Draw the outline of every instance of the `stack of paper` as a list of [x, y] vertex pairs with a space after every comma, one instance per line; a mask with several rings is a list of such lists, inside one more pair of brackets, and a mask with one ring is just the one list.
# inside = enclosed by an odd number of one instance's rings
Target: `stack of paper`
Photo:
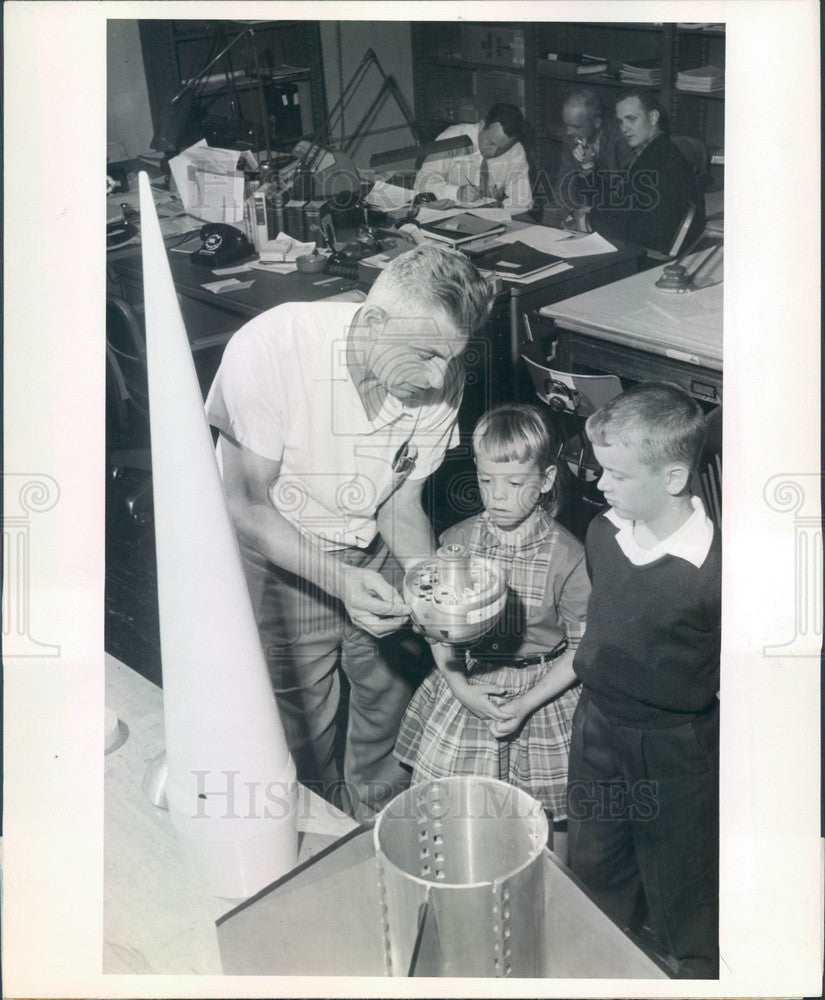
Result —
[[700, 93], [712, 93], [723, 91], [725, 87], [724, 78], [724, 70], [715, 66], [709, 65], [677, 72], [676, 89], [687, 92]]
[[259, 253], [259, 260], [250, 262], [250, 266], [276, 273], [290, 273], [298, 268], [296, 263], [298, 256], [309, 255], [315, 248], [315, 242], [301, 242], [281, 232], [276, 239], [268, 241], [261, 249]]
[[635, 60], [633, 63], [623, 63], [620, 69], [620, 78], [622, 83], [631, 86], [645, 86], [656, 87], [661, 86], [662, 80], [661, 58]]

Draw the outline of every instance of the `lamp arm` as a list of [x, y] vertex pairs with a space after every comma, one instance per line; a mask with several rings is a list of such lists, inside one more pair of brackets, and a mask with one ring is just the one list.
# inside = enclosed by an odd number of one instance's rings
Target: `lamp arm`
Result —
[[[178, 93], [171, 99], [170, 104], [173, 105], [179, 101], [188, 92], [203, 84], [209, 71], [220, 59], [224, 58], [240, 39], [247, 35], [251, 29], [245, 28], [241, 33], [226, 44], [195, 76], [188, 80]], [[209, 48], [214, 47], [215, 39], [213, 38]]]

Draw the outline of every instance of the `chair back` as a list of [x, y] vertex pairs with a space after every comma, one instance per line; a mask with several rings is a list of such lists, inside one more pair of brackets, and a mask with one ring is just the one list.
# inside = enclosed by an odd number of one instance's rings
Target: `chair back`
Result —
[[718, 406], [706, 416], [707, 430], [707, 437], [699, 465], [692, 482], [693, 491], [702, 497], [707, 515], [717, 526], [721, 527], [722, 509], [722, 407]]
[[709, 160], [709, 155], [707, 147], [704, 142], [691, 136], [671, 135], [670, 142], [677, 147], [684, 158], [690, 166], [696, 179], [697, 193], [702, 194], [706, 189], [710, 181]]
[[548, 368], [535, 362], [525, 355], [522, 356], [533, 383], [536, 395], [556, 413], [566, 412], [584, 418], [589, 416], [623, 391], [622, 383], [616, 375], [583, 375], [566, 373]]
[[106, 351], [107, 363], [119, 397], [123, 403], [134, 408], [142, 414], [148, 414], [148, 386], [145, 339], [139, 319], [132, 308], [125, 300], [110, 294], [106, 302]]

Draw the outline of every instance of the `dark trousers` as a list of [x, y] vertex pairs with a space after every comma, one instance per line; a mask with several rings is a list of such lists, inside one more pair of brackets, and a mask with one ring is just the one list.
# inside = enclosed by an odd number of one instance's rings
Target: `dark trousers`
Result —
[[681, 978], [716, 978], [718, 974], [718, 704], [674, 728], [646, 729], [617, 724], [597, 709], [585, 687], [574, 717], [568, 781], [569, 866], [590, 890], [599, 906], [620, 926], [637, 932], [646, 918], [660, 943], [673, 960], [673, 971]]
[[[259, 554], [241, 545], [247, 582], [275, 695], [299, 780], [331, 800], [359, 820], [367, 820], [409, 784], [409, 773], [394, 759], [393, 750], [403, 714], [419, 679], [425, 654], [425, 644], [408, 629], [378, 640], [352, 624], [341, 602], [303, 579], [277, 567]], [[379, 538], [366, 550], [349, 549], [337, 556], [344, 562], [377, 570], [397, 588], [400, 584], [400, 566]], [[350, 686], [343, 759], [343, 783], [338, 756], [341, 688], [340, 669], [345, 673]]]

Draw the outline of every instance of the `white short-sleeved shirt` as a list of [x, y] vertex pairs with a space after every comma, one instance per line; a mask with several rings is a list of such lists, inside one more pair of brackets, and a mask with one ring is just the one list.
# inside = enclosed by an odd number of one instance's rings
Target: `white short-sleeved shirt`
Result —
[[[436, 137], [440, 140], [466, 135], [470, 137], [473, 145], [469, 152], [461, 150], [435, 155], [425, 161], [415, 178], [414, 187], [415, 192], [431, 192], [439, 198], [456, 200], [459, 187], [467, 182], [479, 186], [482, 158], [478, 145], [478, 136], [482, 125], [469, 123], [449, 127]], [[488, 159], [489, 184], [506, 192], [501, 206], [515, 213], [527, 211], [533, 206], [528, 164], [523, 146], [517, 141], [509, 150], [499, 156]]]
[[[209, 422], [244, 447], [265, 458], [282, 463], [280, 473], [269, 494], [276, 509], [302, 532], [316, 537], [326, 549], [368, 546], [377, 533], [377, 510], [404, 478], [424, 479], [440, 465], [447, 449], [458, 445], [457, 412], [461, 397], [461, 381], [444, 401], [408, 407], [389, 395], [374, 420], [369, 419], [346, 364], [347, 334], [360, 306], [356, 303], [288, 303], [266, 311], [243, 326], [230, 340], [205, 404]], [[406, 444], [414, 461], [406, 474], [393, 469], [393, 462]]]

